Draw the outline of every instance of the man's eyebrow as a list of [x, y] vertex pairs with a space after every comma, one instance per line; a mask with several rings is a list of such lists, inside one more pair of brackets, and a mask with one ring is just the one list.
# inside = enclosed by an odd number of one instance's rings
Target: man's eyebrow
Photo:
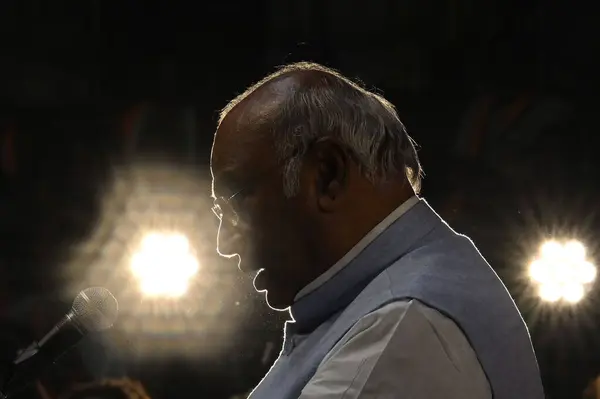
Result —
[[218, 182], [219, 188], [219, 196], [226, 196], [231, 195], [236, 191], [237, 187], [241, 185], [243, 181], [243, 178], [239, 176], [231, 169], [229, 170], [225, 170], [215, 175], [213, 179], [211, 194], [211, 198], [216, 199], [219, 197], [216, 194], [215, 186], [216, 186]]

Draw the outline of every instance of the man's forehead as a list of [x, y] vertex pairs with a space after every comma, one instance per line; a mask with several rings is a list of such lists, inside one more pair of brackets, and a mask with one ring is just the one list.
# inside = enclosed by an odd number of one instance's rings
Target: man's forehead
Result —
[[221, 122], [219, 128], [223, 128], [226, 132], [231, 133], [244, 134], [249, 125], [256, 124], [269, 120], [272, 115], [277, 112], [283, 102], [288, 97], [297, 89], [298, 81], [296, 77], [292, 76], [281, 76], [258, 87], [248, 94], [233, 106], [225, 116]]
[[242, 179], [263, 164], [268, 164], [274, 158], [274, 154], [268, 133], [269, 129], [267, 125], [271, 116], [295, 87], [295, 79], [289, 78], [281, 78], [276, 81], [270, 82], [257, 89], [233, 107], [221, 122], [215, 135], [211, 159], [211, 169], [214, 181]]
[[222, 175], [226, 174], [231, 175], [243, 168], [252, 167], [260, 162], [262, 157], [261, 154], [264, 154], [264, 149], [267, 145], [266, 140], [250, 132], [246, 135], [240, 134], [237, 139], [229, 134], [220, 127], [216, 134], [211, 156], [211, 168], [214, 176]]
[[216, 140], [213, 149], [211, 160], [211, 171], [213, 178], [213, 196], [216, 192], [220, 195], [224, 195], [231, 194], [230, 191], [241, 187], [247, 181], [252, 178], [254, 173], [258, 170], [262, 170], [273, 155], [273, 152], [265, 151], [267, 146], [264, 142], [249, 142], [244, 145], [239, 145], [242, 143], [228, 143], [220, 142]]

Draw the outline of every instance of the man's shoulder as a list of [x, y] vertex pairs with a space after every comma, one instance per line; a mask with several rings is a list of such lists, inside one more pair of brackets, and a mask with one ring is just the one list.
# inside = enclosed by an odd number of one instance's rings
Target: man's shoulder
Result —
[[401, 296], [394, 298], [394, 293], [399, 291], [410, 290], [414, 285], [421, 284], [426, 280], [442, 276], [448, 273], [462, 273], [474, 276], [479, 274], [494, 275], [490, 266], [470, 238], [455, 232], [445, 224], [431, 232], [430, 236], [414, 247], [384, 269], [368, 284], [363, 293], [370, 291], [378, 291], [384, 296], [388, 296], [389, 300], [402, 298]]
[[402, 325], [408, 325], [412, 328], [416, 325], [410, 326], [412, 321], [417, 320], [424, 322], [428, 330], [436, 332], [438, 336], [450, 335], [456, 338], [464, 337], [463, 333], [453, 320], [438, 310], [416, 299], [410, 298], [404, 298], [390, 302], [364, 315], [353, 327], [354, 333], [371, 328], [376, 328], [384, 330], [397, 330], [402, 328]]

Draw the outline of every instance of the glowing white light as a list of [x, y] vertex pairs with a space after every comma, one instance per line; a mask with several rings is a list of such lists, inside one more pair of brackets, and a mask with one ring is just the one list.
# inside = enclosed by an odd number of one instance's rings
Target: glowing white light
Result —
[[539, 294], [541, 298], [549, 302], [554, 302], [559, 300], [562, 296], [562, 291], [560, 285], [552, 284], [542, 284], [539, 290]]
[[569, 302], [573, 303], [577, 303], [583, 298], [585, 293], [584, 290], [584, 286], [581, 284], [568, 284], [562, 287], [562, 297]]
[[564, 254], [569, 258], [579, 262], [585, 262], [586, 253], [585, 248], [582, 243], [575, 241], [570, 241], [564, 245]]
[[536, 260], [531, 263], [529, 272], [530, 276], [534, 281], [538, 283], [542, 283], [549, 282], [548, 274], [546, 270], [545, 265], [542, 261]]
[[199, 266], [197, 260], [190, 250], [188, 239], [181, 234], [165, 233], [153, 233], [147, 235], [142, 241], [140, 249], [131, 259], [131, 272], [139, 279], [141, 293], [149, 296], [158, 297], [180, 297], [186, 293], [190, 279], [197, 273]]
[[584, 296], [589, 284], [595, 280], [597, 270], [593, 264], [586, 260], [586, 254], [585, 247], [579, 241], [570, 241], [563, 244], [556, 241], [548, 241], [541, 246], [539, 257], [530, 264], [529, 275], [532, 281], [538, 285], [540, 297], [546, 301], [555, 302], [561, 299], [571, 303], [578, 303]]
[[540, 252], [544, 260], [550, 260], [560, 258], [563, 253], [563, 246], [559, 243], [555, 241], [548, 241], [542, 245]]
[[594, 281], [596, 277], [597, 270], [595, 266], [589, 262], [586, 261], [579, 263], [577, 271], [579, 279], [584, 283], [590, 283]]

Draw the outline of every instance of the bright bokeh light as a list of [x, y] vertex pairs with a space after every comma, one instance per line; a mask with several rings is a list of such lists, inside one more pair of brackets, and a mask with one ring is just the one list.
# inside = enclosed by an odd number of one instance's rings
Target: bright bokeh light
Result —
[[191, 162], [187, 164], [173, 164], [167, 160], [137, 158], [120, 167], [115, 167], [111, 182], [104, 192], [98, 219], [88, 238], [72, 248], [72, 253], [62, 273], [71, 283], [64, 288], [68, 299], [87, 286], [103, 285], [111, 290], [119, 300], [119, 320], [116, 324], [114, 338], [106, 342], [112, 352], [121, 353], [124, 361], [130, 358], [137, 366], [139, 359], [191, 358], [195, 361], [217, 362], [239, 346], [239, 331], [256, 315], [254, 307], [239, 306], [252, 291], [251, 284], [240, 284], [235, 269], [235, 259], [229, 262], [215, 254], [214, 240], [218, 224], [210, 209], [213, 201], [205, 194], [210, 188], [211, 177]]
[[561, 300], [571, 303], [577, 303], [584, 297], [587, 289], [596, 277], [596, 267], [586, 259], [586, 253], [584, 245], [576, 240], [563, 243], [556, 241], [548, 241], [541, 246], [538, 258], [531, 263], [529, 269], [529, 277], [538, 287], [539, 296], [545, 301], [554, 302]]
[[183, 296], [187, 291], [190, 279], [197, 273], [199, 267], [197, 259], [191, 251], [189, 241], [184, 235], [175, 233], [157, 233], [147, 234], [142, 241], [138, 252], [134, 254], [131, 260], [131, 271], [139, 282], [141, 291], [145, 296], [177, 298]]

